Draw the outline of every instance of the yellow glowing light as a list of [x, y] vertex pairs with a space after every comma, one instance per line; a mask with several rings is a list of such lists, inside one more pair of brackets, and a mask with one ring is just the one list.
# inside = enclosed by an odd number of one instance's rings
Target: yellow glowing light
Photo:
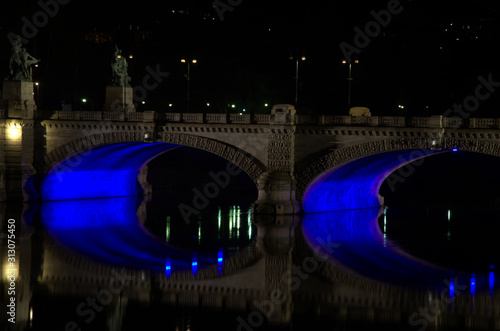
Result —
[[7, 136], [8, 138], [13, 140], [21, 138], [22, 135], [21, 128], [15, 127], [9, 127], [7, 130]]
[[16, 262], [12, 265], [8, 262], [6, 262], [3, 267], [4, 272], [3, 273], [3, 280], [8, 283], [13, 280], [17, 281], [18, 273], [18, 263]]

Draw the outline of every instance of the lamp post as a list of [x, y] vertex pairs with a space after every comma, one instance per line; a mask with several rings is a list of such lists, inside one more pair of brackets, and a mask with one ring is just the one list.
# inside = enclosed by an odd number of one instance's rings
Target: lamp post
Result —
[[190, 65], [191, 63], [196, 64], [198, 60], [194, 59], [191, 60], [181, 59], [181, 63], [187, 63], [187, 75], [185, 75], [185, 76], [187, 80], [187, 112], [189, 112], [190, 96]]
[[[299, 81], [299, 57], [295, 58], [295, 100], [295, 107], [298, 107], [298, 95]], [[301, 61], [305, 61], [307, 57], [303, 56], [300, 58]], [[294, 59], [292, 56], [288, 59], [292, 60]]]
[[[347, 77], [348, 83], [348, 109], [350, 109], [351, 101], [351, 84], [353, 80], [352, 75], [352, 64], [350, 61], [348, 64], [348, 79]], [[344, 64], [348, 63], [347, 62], [345, 59], [341, 62]], [[353, 62], [355, 63], [359, 63], [358, 59]]]

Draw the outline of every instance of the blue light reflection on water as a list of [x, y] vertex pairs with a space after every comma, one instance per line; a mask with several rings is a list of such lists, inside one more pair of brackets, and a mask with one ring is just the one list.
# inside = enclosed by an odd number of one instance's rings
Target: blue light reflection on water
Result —
[[[488, 274], [482, 275], [445, 269], [410, 255], [389, 240], [386, 240], [386, 247], [384, 247], [384, 237], [378, 225], [378, 218], [382, 211], [379, 207], [346, 211], [310, 214], [305, 215], [302, 224], [302, 229], [307, 242], [313, 250], [321, 246], [321, 254], [330, 254], [329, 262], [343, 269], [347, 272], [364, 277], [392, 284], [422, 288], [442, 289], [447, 284], [451, 284], [450, 296], [455, 292], [453, 278], [457, 279], [459, 283], [468, 285], [471, 294], [475, 294], [477, 286], [488, 288]], [[322, 243], [332, 243], [341, 244], [332, 252], [328, 253]], [[493, 283], [490, 279], [489, 283], [491, 288]]]
[[136, 209], [139, 201], [137, 197], [125, 197], [121, 198], [76, 200], [44, 202], [41, 206], [41, 219], [48, 233], [64, 246], [91, 259], [123, 267], [164, 271], [167, 277], [174, 271], [185, 270], [191, 270], [195, 273], [201, 268], [211, 265], [219, 265], [220, 256], [218, 251], [210, 252], [195, 252], [174, 247], [148, 233], [142, 226], [136, 214]]
[[141, 193], [137, 188], [137, 177], [141, 168], [150, 160], [163, 153], [178, 147], [179, 145], [163, 143], [153, 143], [131, 142], [100, 146], [77, 154], [59, 163], [48, 173], [42, 185], [41, 196], [44, 201], [130, 196], [134, 196]]
[[340, 165], [328, 171], [319, 177], [309, 186], [304, 195], [303, 204], [303, 209], [305, 213], [327, 212], [332, 211], [379, 207], [380, 203], [378, 195], [380, 187], [385, 178], [392, 172], [408, 163], [429, 155], [444, 152], [427, 149], [417, 150], [409, 150], [393, 151], [366, 156]]

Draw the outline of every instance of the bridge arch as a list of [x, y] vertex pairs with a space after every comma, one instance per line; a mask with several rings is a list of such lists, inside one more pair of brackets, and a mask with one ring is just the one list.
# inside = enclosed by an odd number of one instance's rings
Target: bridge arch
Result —
[[[38, 167], [40, 176], [42, 200], [59, 200], [64, 198], [55, 194], [56, 186], [62, 187], [63, 175], [67, 179], [76, 176], [79, 171], [86, 171], [90, 172], [100, 168], [99, 164], [103, 160], [107, 160], [107, 170], [101, 174], [94, 173], [92, 178], [97, 182], [102, 181], [107, 185], [118, 185], [123, 186], [122, 195], [133, 195], [137, 193], [135, 189], [137, 177], [142, 167], [155, 157], [177, 147], [184, 146], [200, 149], [219, 156], [231, 162], [240, 168], [255, 182], [260, 175], [265, 171], [265, 166], [255, 157], [236, 147], [210, 138], [179, 133], [160, 134], [155, 143], [144, 142], [143, 132], [135, 133], [111, 133], [91, 135], [75, 139], [52, 150]], [[82, 198], [103, 197], [98, 187]], [[74, 185], [71, 180], [67, 180], [66, 185]], [[127, 178], [123, 184], [120, 180], [123, 176]], [[121, 169], [123, 173], [119, 174], [115, 169]], [[81, 198], [76, 196], [66, 198]], [[90, 183], [86, 188], [90, 190]]]
[[449, 152], [454, 149], [485, 154], [500, 157], [500, 144], [494, 141], [482, 141], [470, 139], [444, 139], [440, 141], [427, 138], [396, 138], [369, 142], [339, 149], [326, 154], [310, 164], [301, 172], [296, 175], [297, 181], [297, 197], [302, 201], [303, 211], [307, 213], [377, 207], [383, 204], [383, 198], [378, 195], [378, 191], [383, 181], [395, 170], [413, 161], [438, 153]]

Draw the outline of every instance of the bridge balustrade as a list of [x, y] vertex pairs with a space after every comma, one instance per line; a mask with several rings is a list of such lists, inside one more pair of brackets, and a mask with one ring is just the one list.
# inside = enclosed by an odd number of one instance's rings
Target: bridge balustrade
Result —
[[128, 113], [127, 116], [128, 121], [133, 121], [142, 122], [144, 119], [144, 113], [139, 112], [135, 112], [133, 113]]
[[487, 118], [471, 118], [469, 123], [469, 127], [471, 128], [488, 129], [496, 129], [500, 128], [500, 123], [499, 119]]
[[118, 121], [124, 121], [125, 119], [125, 113], [123, 112], [103, 112], [103, 120]]
[[399, 127], [404, 127], [405, 125], [405, 117], [391, 117], [381, 116], [383, 117], [378, 117], [378, 126], [382, 126]]
[[440, 119], [440, 115], [435, 117], [412, 117], [409, 122], [410, 126], [415, 127], [425, 127], [430, 128], [437, 127], [437, 128], [441, 127]]
[[[135, 112], [93, 111], [45, 111], [37, 110], [34, 118], [50, 120], [85, 121], [120, 121], [143, 122], [153, 122], [158, 119], [168, 122], [180, 123], [235, 124], [274, 124], [271, 114], [237, 114], [215, 113], [158, 113], [154, 111]], [[460, 128], [481, 129], [500, 129], [500, 118], [472, 118], [468, 119], [438, 116], [424, 117], [380, 116], [349, 116], [327, 115], [296, 115], [290, 124], [301, 125], [359, 126], [398, 127], [433, 128], [449, 128], [456, 129]], [[0, 118], [27, 118], [24, 109], [17, 109], [8, 113], [3, 108], [0, 112]]]
[[373, 126], [377, 126], [378, 124], [378, 117], [364, 116], [354, 116], [352, 117], [351, 118], [351, 125], [356, 125]]
[[351, 123], [350, 120], [350, 116], [343, 116], [325, 115], [321, 115], [319, 123], [325, 125], [348, 125]]
[[227, 123], [227, 115], [225, 114], [215, 114], [210, 113], [206, 114], [206, 122], [209, 123]]
[[443, 122], [442, 127], [449, 128], [458, 128], [463, 126], [464, 124], [464, 120], [461, 118], [456, 118], [450, 117], [452, 118], [445, 118], [447, 117], [443, 118]]
[[231, 123], [235, 123], [250, 124], [251, 122], [251, 118], [249, 114], [230, 114], [229, 119]]
[[89, 112], [83, 111], [85, 112], [80, 112], [80, 119], [83, 120], [101, 120], [102, 118], [102, 112]]
[[254, 123], [257, 124], [269, 124], [271, 120], [271, 115], [269, 114], [254, 114]]
[[204, 122], [204, 118], [203, 113], [182, 113], [182, 121], [188, 123], [202, 123]]
[[57, 119], [62, 120], [81, 120], [80, 111], [60, 111], [62, 112], [57, 112]]
[[320, 117], [319, 117], [316, 115], [296, 115], [295, 123], [299, 125], [315, 125], [320, 124]]
[[181, 113], [165, 113], [164, 116], [163, 116], [166, 121], [173, 122], [180, 122], [181, 118]]

